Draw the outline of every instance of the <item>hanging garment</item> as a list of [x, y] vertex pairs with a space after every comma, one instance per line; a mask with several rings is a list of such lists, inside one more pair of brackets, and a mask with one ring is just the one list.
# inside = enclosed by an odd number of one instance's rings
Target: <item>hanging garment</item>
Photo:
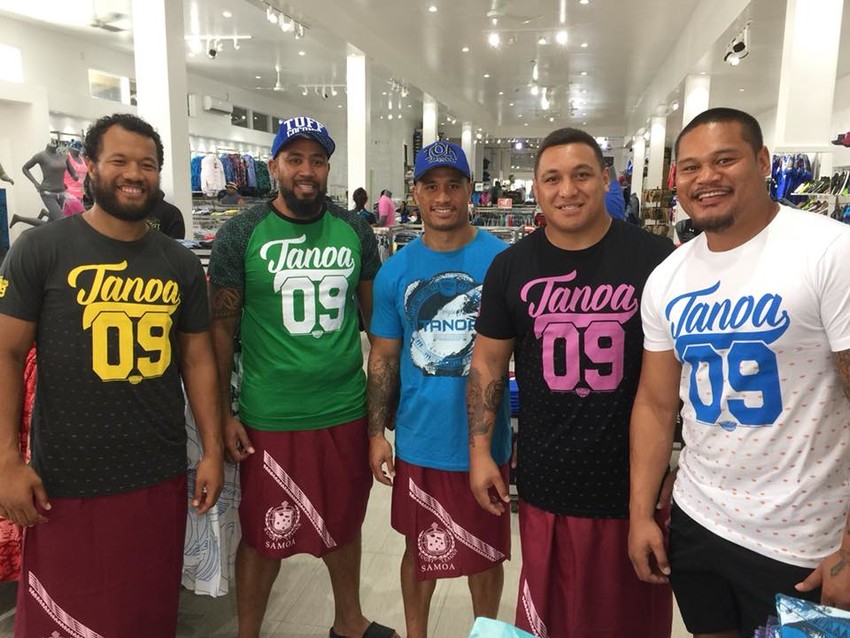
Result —
[[67, 156], [68, 161], [71, 165], [77, 175], [77, 180], [74, 180], [67, 168], [64, 175], [64, 182], [67, 193], [73, 196], [78, 200], [82, 201], [83, 197], [85, 178], [88, 170], [84, 159], [80, 155], [76, 160], [73, 154], [69, 152]]
[[201, 190], [206, 194], [210, 196], [217, 195], [218, 192], [224, 189], [227, 180], [225, 176], [224, 168], [220, 159], [214, 155], [210, 154], [203, 157], [201, 164]]

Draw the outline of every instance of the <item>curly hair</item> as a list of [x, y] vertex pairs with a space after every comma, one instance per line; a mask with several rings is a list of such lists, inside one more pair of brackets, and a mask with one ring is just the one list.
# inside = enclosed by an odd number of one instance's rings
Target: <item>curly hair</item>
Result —
[[117, 125], [126, 130], [152, 139], [155, 143], [159, 168], [161, 172], [164, 161], [164, 149], [161, 138], [155, 129], [146, 121], [132, 114], [126, 113], [116, 113], [111, 115], [100, 118], [87, 130], [84, 141], [84, 155], [92, 161], [97, 163], [102, 147], [102, 137], [111, 127]]

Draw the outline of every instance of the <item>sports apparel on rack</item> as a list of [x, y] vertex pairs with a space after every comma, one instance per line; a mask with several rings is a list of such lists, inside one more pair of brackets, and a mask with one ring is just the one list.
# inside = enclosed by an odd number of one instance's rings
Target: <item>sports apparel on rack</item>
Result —
[[137, 241], [124, 242], [101, 235], [80, 216], [72, 216], [26, 232], [15, 242], [0, 270], [0, 313], [37, 323], [38, 373], [36, 396], [32, 432], [32, 463], [52, 498], [83, 498], [125, 492], [153, 485], [186, 472], [186, 440], [183, 395], [179, 378], [178, 332], [191, 333], [209, 330], [206, 282], [198, 257], [165, 235], [151, 231]]
[[363, 371], [355, 290], [361, 281], [373, 279], [380, 265], [373, 232], [360, 216], [341, 209], [328, 209], [314, 221], [300, 222], [284, 217], [270, 202], [252, 208], [226, 222], [216, 235], [209, 267], [210, 284], [241, 290], [246, 300], [240, 326], [244, 375], [240, 399], [240, 419], [253, 428], [264, 430], [292, 430], [317, 429], [351, 421], [365, 416], [365, 375]]
[[712, 253], [703, 234], [681, 248], [654, 272], [647, 285], [642, 308], [647, 350], [673, 350], [683, 366], [680, 393], [686, 405], [683, 411], [685, 447], [680, 457], [674, 499], [687, 515], [717, 535], [783, 563], [812, 568], [839, 546], [850, 496], [847, 492], [850, 470], [846, 459], [850, 436], [850, 409], [831, 353], [850, 349], [850, 229], [831, 219], [781, 206], [774, 220], [752, 240], [727, 252]]
[[[446, 252], [430, 250], [418, 237], [384, 264], [376, 277], [373, 290], [374, 306], [370, 332], [379, 337], [402, 340], [400, 373], [402, 392], [396, 417], [396, 444], [398, 457], [417, 466], [454, 471], [469, 471], [468, 436], [465, 385], [470, 365], [483, 279], [488, 266], [496, 255], [507, 248], [506, 244], [484, 230], [478, 230], [473, 240], [466, 247]], [[492, 452], [495, 462], [500, 465], [509, 459], [511, 448], [509, 397], [506, 393], [494, 430]]]
[[476, 330], [482, 335], [497, 339], [515, 339], [514, 353], [521, 408], [519, 429], [517, 486], [522, 500], [551, 513], [573, 516], [622, 518], [628, 515], [628, 428], [631, 408], [640, 373], [642, 338], [639, 304], [645, 281], [651, 271], [674, 249], [670, 241], [614, 219], [608, 231], [598, 243], [584, 250], [566, 251], [551, 244], [542, 230], [536, 231], [496, 257], [486, 276]]

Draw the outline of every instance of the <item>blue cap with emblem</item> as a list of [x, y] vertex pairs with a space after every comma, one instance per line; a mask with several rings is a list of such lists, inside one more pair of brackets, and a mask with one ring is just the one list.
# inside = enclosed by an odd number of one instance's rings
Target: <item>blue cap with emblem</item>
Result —
[[456, 169], [469, 179], [471, 179], [471, 174], [466, 156], [461, 147], [453, 143], [445, 141], [437, 141], [425, 147], [417, 154], [414, 167], [414, 182], [419, 180], [429, 169], [440, 167], [448, 167]]
[[330, 158], [335, 149], [335, 144], [324, 125], [312, 118], [304, 116], [299, 116], [281, 122], [271, 148], [272, 157], [275, 158], [281, 149], [292, 140], [300, 138], [312, 139], [320, 144]]

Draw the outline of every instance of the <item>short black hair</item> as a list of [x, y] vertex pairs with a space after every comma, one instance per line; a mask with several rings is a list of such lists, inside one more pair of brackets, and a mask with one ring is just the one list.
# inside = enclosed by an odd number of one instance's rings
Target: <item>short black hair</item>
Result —
[[84, 143], [84, 155], [92, 161], [97, 163], [102, 147], [102, 137], [111, 127], [116, 125], [126, 130], [152, 139], [155, 143], [159, 170], [161, 171], [164, 163], [164, 150], [161, 138], [157, 132], [149, 123], [135, 115], [127, 113], [117, 113], [99, 118], [86, 132]]
[[589, 146], [594, 152], [599, 164], [600, 168], [604, 170], [606, 166], [601, 148], [593, 136], [582, 130], [568, 127], [555, 130], [546, 136], [541, 144], [535, 160], [534, 170], [535, 176], [539, 167], [540, 159], [544, 151], [551, 147], [572, 144], [583, 144]]
[[363, 208], [368, 200], [368, 196], [367, 192], [364, 188], [360, 187], [353, 192], [352, 198], [358, 208]]
[[675, 142], [675, 153], [678, 158], [680, 141], [688, 133], [700, 126], [712, 123], [725, 123], [736, 122], [740, 124], [743, 138], [752, 148], [755, 154], [759, 153], [764, 145], [762, 130], [757, 120], [750, 114], [733, 108], [725, 107], [716, 107], [702, 112], [687, 124], [679, 134]]

